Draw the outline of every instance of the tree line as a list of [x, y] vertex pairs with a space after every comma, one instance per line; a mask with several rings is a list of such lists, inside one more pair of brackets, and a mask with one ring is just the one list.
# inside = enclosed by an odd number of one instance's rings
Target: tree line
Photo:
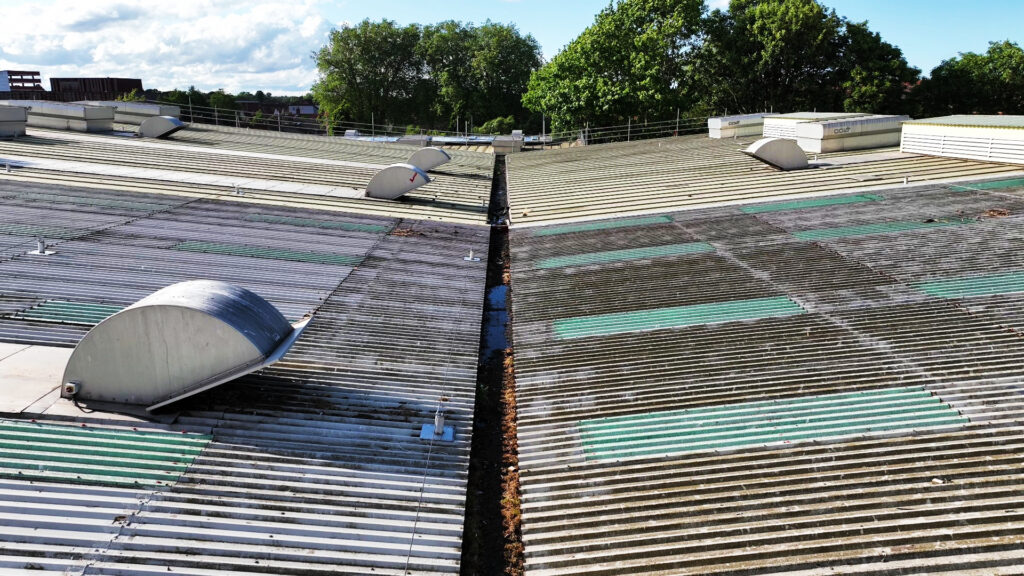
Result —
[[727, 10], [709, 10], [703, 0], [617, 0], [597, 14], [593, 23], [545, 64], [536, 40], [513, 25], [487, 22], [479, 26], [452, 21], [429, 25], [366, 21], [331, 31], [328, 43], [313, 54], [320, 76], [307, 97], [274, 97], [266, 92], [227, 94], [223, 90], [205, 93], [192, 88], [144, 96], [177, 103], [236, 110], [239, 99], [286, 105], [313, 98], [318, 104], [323, 126], [372, 122], [393, 131], [443, 130], [506, 133], [514, 127], [537, 133], [545, 116], [549, 130], [573, 130], [585, 125], [604, 126], [674, 118], [767, 111], [787, 112], [804, 110], [897, 113], [920, 117], [954, 114], [1024, 114], [1024, 50], [1011, 41], [993, 42], [985, 53], [963, 53], [942, 62], [926, 78], [907, 62], [900, 49], [884, 40], [864, 22], [851, 22], [815, 0], [732, 0]]
[[327, 125], [351, 122], [424, 126], [458, 131], [473, 126], [502, 131], [529, 118], [521, 100], [531, 74], [543, 64], [539, 45], [531, 35], [522, 35], [515, 26], [490, 22], [478, 26], [451, 21], [425, 26], [415, 24], [400, 26], [389, 20], [374, 22], [366, 20], [356, 25], [332, 30], [328, 43], [314, 55], [321, 78], [312, 86], [312, 95], [320, 107], [320, 113]]

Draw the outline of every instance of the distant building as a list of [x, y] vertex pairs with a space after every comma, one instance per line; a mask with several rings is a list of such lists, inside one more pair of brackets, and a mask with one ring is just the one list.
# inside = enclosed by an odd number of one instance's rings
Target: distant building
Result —
[[133, 90], [144, 91], [141, 79], [104, 77], [104, 78], [50, 78], [51, 91], [55, 93], [73, 92], [80, 93], [100, 93], [113, 94], [128, 93]]
[[314, 116], [317, 114], [318, 110], [317, 106], [309, 104], [302, 104], [298, 105], [289, 105], [287, 113], [291, 115], [310, 116]]
[[17, 91], [43, 91], [44, 89], [41, 84], [40, 72], [36, 71], [16, 71], [6, 70], [0, 72], [0, 92]]

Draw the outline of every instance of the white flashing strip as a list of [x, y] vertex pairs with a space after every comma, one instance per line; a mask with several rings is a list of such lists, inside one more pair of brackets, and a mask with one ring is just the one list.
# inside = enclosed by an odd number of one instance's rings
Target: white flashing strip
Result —
[[130, 146], [201, 153], [205, 155], [216, 155], [299, 162], [322, 165], [351, 167], [378, 170], [383, 169], [387, 165], [285, 155], [222, 149], [209, 148], [180, 144], [163, 143], [136, 139], [129, 137], [115, 137], [62, 131], [58, 133], [30, 129], [26, 131], [35, 137], [47, 139], [74, 140], [92, 142], [109, 145]]
[[352, 188], [298, 183], [275, 180], [236, 177], [157, 169], [132, 167], [84, 162], [11, 156], [0, 157], [0, 163], [9, 162], [12, 167], [22, 167], [49, 171], [133, 178], [180, 183], [201, 185], [235, 187], [241, 190], [251, 190], [294, 193], [307, 195], [352, 198], [365, 198], [365, 191]]

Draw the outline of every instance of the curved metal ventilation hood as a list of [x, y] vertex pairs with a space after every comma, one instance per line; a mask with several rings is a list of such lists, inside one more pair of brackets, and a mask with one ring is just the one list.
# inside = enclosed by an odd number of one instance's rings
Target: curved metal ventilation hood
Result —
[[199, 280], [174, 284], [156, 292], [99, 323], [76, 346], [64, 371], [62, 396], [91, 400], [146, 405], [153, 410], [265, 367], [279, 360], [288, 350], [308, 323], [308, 318], [292, 326], [276, 308], [255, 293], [234, 285], [216, 281]]

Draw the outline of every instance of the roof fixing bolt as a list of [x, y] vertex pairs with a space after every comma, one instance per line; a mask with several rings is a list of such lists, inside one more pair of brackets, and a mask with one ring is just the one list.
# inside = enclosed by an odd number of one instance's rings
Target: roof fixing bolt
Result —
[[5, 162], [5, 170], [7, 173], [11, 173], [12, 172], [10, 163], [9, 162]]
[[444, 415], [439, 405], [437, 410], [434, 416], [434, 436], [443, 436], [444, 432]]
[[37, 252], [41, 254], [46, 253], [46, 247], [44, 239], [40, 236], [36, 238], [37, 244]]
[[234, 194], [237, 195], [242, 195], [242, 191], [240, 190], [239, 186], [235, 185], [234, 188]]
[[909, 176], [904, 176], [903, 180], [903, 184], [905, 185], [909, 183]]

